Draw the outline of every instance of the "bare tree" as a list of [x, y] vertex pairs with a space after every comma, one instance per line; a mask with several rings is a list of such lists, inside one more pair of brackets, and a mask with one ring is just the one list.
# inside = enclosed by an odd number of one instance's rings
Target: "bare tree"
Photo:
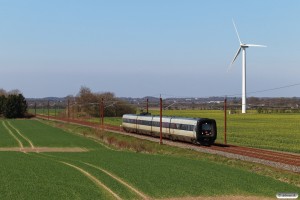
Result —
[[7, 94], [7, 93], [4, 89], [0, 88], [0, 96], [6, 96]]
[[102, 100], [103, 98], [105, 110], [104, 111], [104, 115], [107, 116], [121, 116], [126, 113], [134, 113], [135, 109], [126, 102], [120, 100], [115, 97], [114, 93], [109, 92], [99, 93], [93, 93], [90, 88], [83, 86], [82, 85], [79, 92], [76, 97], [76, 103], [80, 106], [82, 111], [92, 116], [98, 117], [100, 114], [100, 105], [102, 104]]

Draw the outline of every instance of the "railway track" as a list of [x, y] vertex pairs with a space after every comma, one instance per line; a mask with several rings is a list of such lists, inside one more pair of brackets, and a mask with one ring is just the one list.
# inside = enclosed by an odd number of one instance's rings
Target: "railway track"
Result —
[[[237, 159], [244, 158], [243, 160], [251, 161], [253, 162], [266, 161], [268, 162], [259, 162], [261, 163], [289, 170], [300, 173], [300, 154], [283, 152], [262, 149], [247, 147], [232, 145], [217, 144], [210, 146], [201, 146], [193, 144], [182, 142], [175, 142], [168, 140], [164, 140], [164, 143], [175, 146], [192, 149], [199, 151], [224, 155], [227, 157], [236, 157], [234, 156], [226, 156], [229, 155], [238, 155]], [[97, 128], [102, 128], [106, 130], [110, 130], [119, 133], [154, 141], [159, 141], [158, 139], [149, 136], [123, 132], [120, 127], [108, 125], [104, 125], [104, 128], [100, 124], [90, 122], [73, 119], [58, 118], [49, 116], [49, 117], [42, 115], [37, 115], [38, 118], [68, 122], [81, 125]], [[227, 155], [223, 154], [227, 152]]]
[[223, 151], [226, 152], [240, 155], [245, 156], [271, 161], [300, 167], [300, 155], [293, 154], [282, 152], [273, 151], [254, 148], [231, 145], [230, 145], [226, 147], [222, 146], [215, 145], [210, 147], [211, 149], [219, 151]]

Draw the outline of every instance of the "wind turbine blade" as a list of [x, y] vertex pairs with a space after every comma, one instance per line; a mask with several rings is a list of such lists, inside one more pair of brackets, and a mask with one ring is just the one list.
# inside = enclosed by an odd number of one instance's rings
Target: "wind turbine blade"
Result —
[[266, 47], [268, 46], [262, 45], [250, 44], [246, 44], [243, 46], [254, 47]]
[[242, 43], [240, 39], [239, 34], [237, 30], [236, 26], [233, 19], [232, 20], [233, 24], [238, 38], [241, 46]]
[[241, 47], [240, 47], [237, 52], [229, 67], [227, 71], [230, 71], [232, 67], [232, 65], [238, 56], [241, 50]]

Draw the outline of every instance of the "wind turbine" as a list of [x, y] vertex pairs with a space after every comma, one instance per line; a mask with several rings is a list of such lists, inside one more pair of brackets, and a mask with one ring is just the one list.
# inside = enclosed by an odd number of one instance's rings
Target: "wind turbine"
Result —
[[232, 62], [231, 63], [229, 68], [228, 71], [231, 69], [232, 65], [242, 50], [242, 113], [246, 113], [246, 48], [251, 47], [266, 47], [265, 45], [249, 44], [242, 43], [239, 36], [236, 26], [233, 20], [232, 19], [234, 27], [240, 44], [240, 46]]

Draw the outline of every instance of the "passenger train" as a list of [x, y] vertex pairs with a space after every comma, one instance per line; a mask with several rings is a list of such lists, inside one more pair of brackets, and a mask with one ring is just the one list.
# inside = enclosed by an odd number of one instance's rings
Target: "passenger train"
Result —
[[[188, 142], [207, 145], [213, 144], [217, 137], [217, 131], [216, 122], [214, 119], [202, 118], [190, 118], [168, 117], [162, 117], [162, 137], [168, 139]], [[160, 116], [143, 115], [125, 114], [122, 118], [122, 126], [125, 132], [131, 132], [141, 134], [150, 135], [154, 137], [160, 137]]]

